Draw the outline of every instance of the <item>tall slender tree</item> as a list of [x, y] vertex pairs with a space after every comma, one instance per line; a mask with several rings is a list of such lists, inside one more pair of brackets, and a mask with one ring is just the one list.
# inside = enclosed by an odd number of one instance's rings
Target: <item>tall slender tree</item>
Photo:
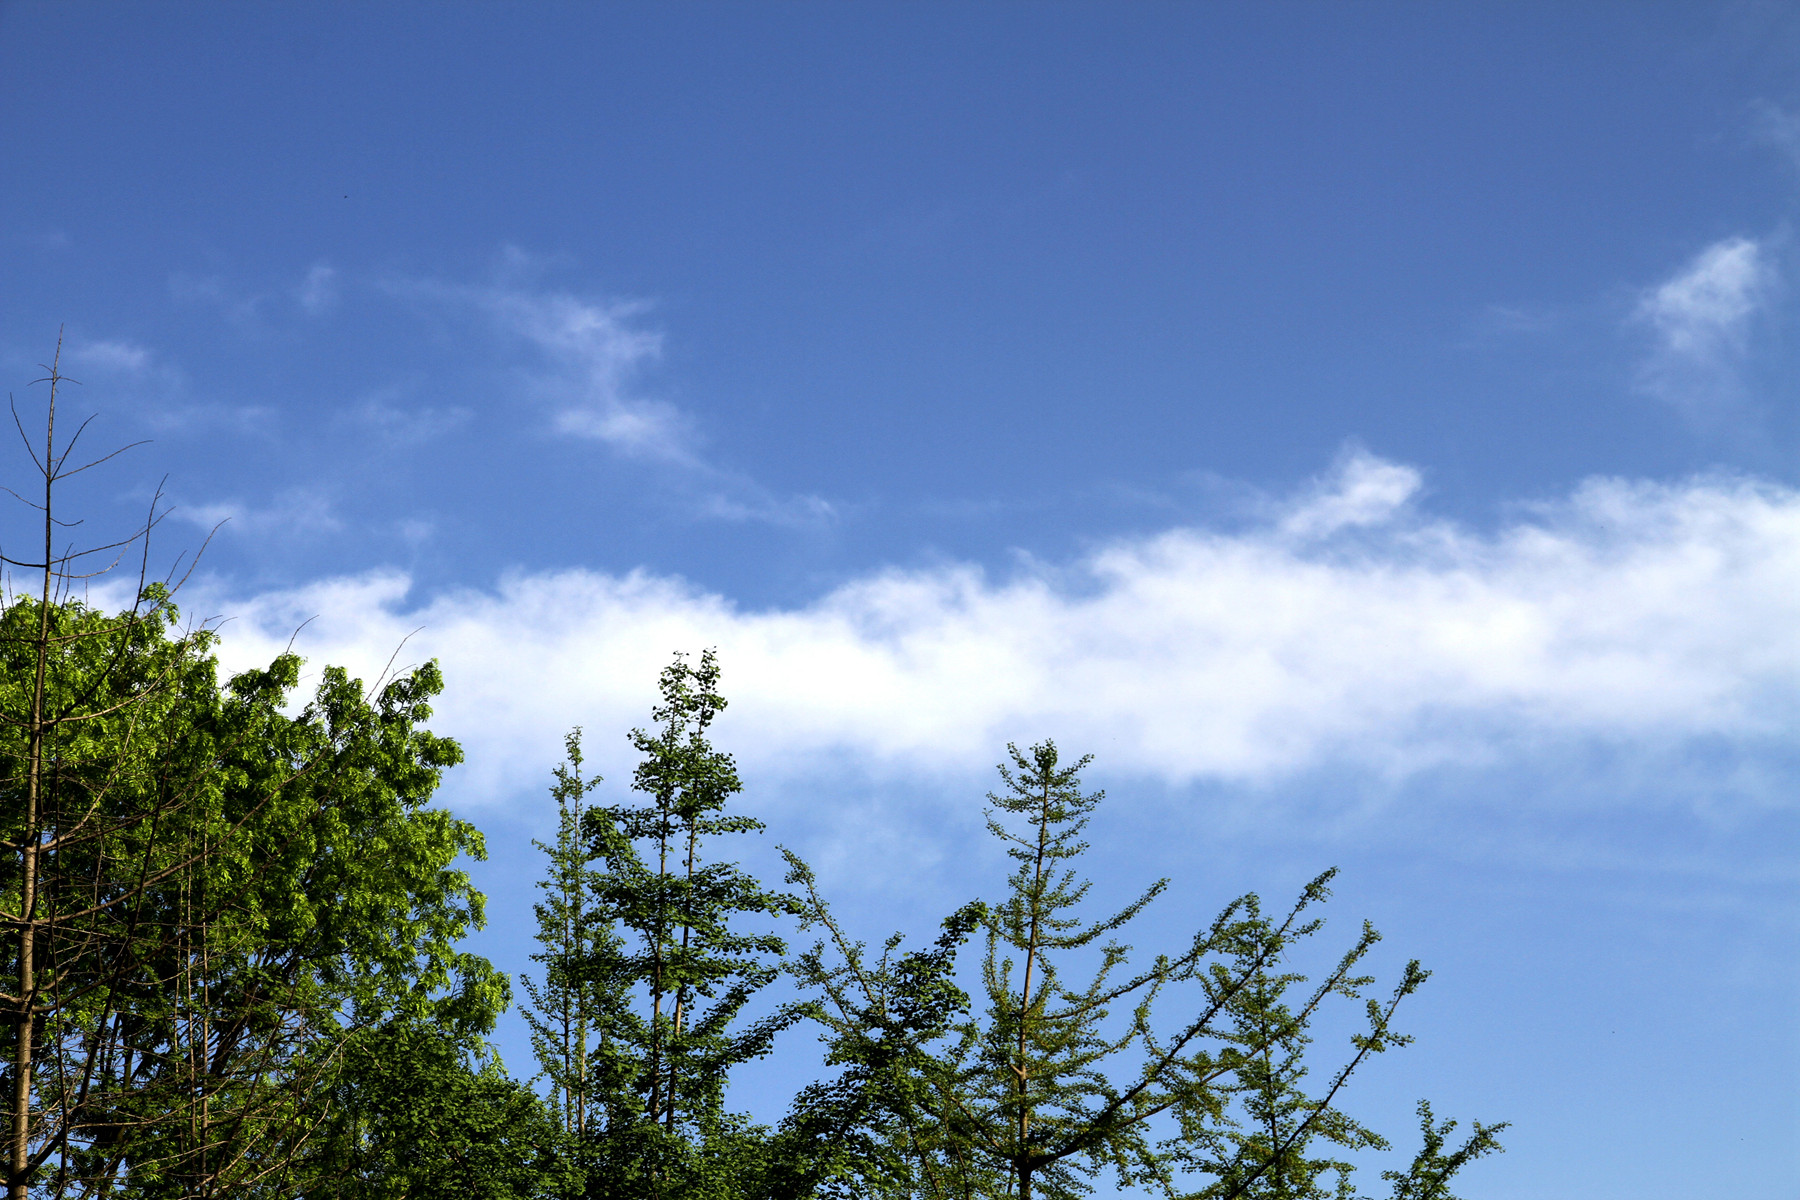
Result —
[[791, 1004], [755, 1020], [744, 1019], [747, 1004], [777, 978], [786, 943], [772, 931], [743, 929], [745, 920], [799, 912], [799, 901], [767, 888], [719, 853], [718, 839], [762, 831], [761, 821], [725, 810], [742, 786], [733, 758], [710, 744], [709, 730], [724, 706], [715, 654], [709, 650], [693, 665], [680, 655], [661, 674], [653, 728], [633, 730], [630, 741], [642, 756], [632, 786], [647, 799], [642, 805], [590, 808], [581, 820], [592, 851], [605, 864], [592, 883], [599, 912], [616, 925], [623, 946], [598, 948], [583, 963], [590, 976], [605, 974], [619, 981], [629, 1002], [616, 1007], [604, 1024], [613, 1061], [629, 1065], [629, 1081], [606, 1097], [607, 1123], [588, 1138], [596, 1147], [590, 1182], [602, 1179], [611, 1196], [699, 1197], [736, 1195], [764, 1136], [723, 1106], [725, 1086], [732, 1068], [768, 1053], [776, 1034], [800, 1018]]
[[[1321, 1095], [1306, 1092], [1311, 1022], [1333, 994], [1359, 999], [1372, 977], [1329, 975], [1325, 983], [1306, 989], [1307, 977], [1288, 966], [1289, 947], [1277, 953], [1248, 963], [1241, 951], [1238, 966], [1246, 985], [1234, 996], [1227, 1042], [1239, 1051], [1233, 1087], [1234, 1110], [1219, 1120], [1196, 1120], [1188, 1113], [1177, 1135], [1163, 1142], [1166, 1164], [1211, 1179], [1191, 1194], [1192, 1200], [1241, 1197], [1245, 1200], [1356, 1200], [1355, 1166], [1339, 1152], [1390, 1151], [1389, 1140], [1339, 1108], [1339, 1096], [1366, 1055], [1414, 1040], [1391, 1029], [1394, 1006], [1429, 974], [1412, 964], [1386, 1004], [1365, 1000], [1370, 1028], [1386, 1031], [1379, 1045], [1368, 1034], [1352, 1038], [1353, 1053], [1329, 1078]], [[1423, 1148], [1408, 1167], [1383, 1171], [1397, 1200], [1454, 1200], [1447, 1183], [1466, 1164], [1501, 1149], [1498, 1137], [1506, 1125], [1474, 1123], [1471, 1135], [1447, 1154], [1443, 1147], [1457, 1122], [1435, 1123], [1429, 1103], [1419, 1102]], [[1378, 937], [1366, 923], [1361, 938], [1345, 957], [1345, 966], [1360, 958]]]
[[547, 876], [538, 883], [545, 897], [534, 906], [541, 950], [531, 958], [543, 969], [541, 981], [526, 973], [519, 978], [530, 1002], [520, 1010], [531, 1032], [531, 1043], [542, 1077], [550, 1083], [552, 1106], [565, 1133], [579, 1146], [587, 1137], [597, 1103], [608, 1091], [608, 1077], [614, 1065], [609, 1057], [608, 1021], [624, 1000], [619, 960], [620, 940], [608, 915], [599, 907], [595, 892], [600, 879], [596, 855], [581, 834], [587, 795], [602, 783], [600, 776], [584, 777], [580, 728], [565, 735], [565, 762], [555, 769], [551, 794], [557, 803], [557, 834], [553, 844], [534, 842], [548, 857]]

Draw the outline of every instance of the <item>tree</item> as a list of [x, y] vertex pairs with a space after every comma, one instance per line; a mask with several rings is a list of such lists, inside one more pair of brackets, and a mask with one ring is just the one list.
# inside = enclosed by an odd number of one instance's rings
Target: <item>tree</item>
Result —
[[482, 1061], [438, 1023], [410, 1017], [398, 1017], [358, 1038], [347, 1049], [330, 1127], [320, 1144], [336, 1161], [312, 1173], [306, 1200], [545, 1200], [578, 1192], [579, 1181], [558, 1116], [526, 1085], [506, 1077], [495, 1060]]
[[41, 477], [42, 555], [4, 561], [37, 574], [36, 595], [9, 597], [0, 613], [0, 963], [11, 984], [0, 998], [0, 1042], [4, 1042], [8, 1196], [122, 1193], [171, 1198], [294, 1189], [325, 1160], [320, 1138], [346, 1056], [356, 1039], [399, 1015], [435, 1021], [463, 1046], [477, 1043], [505, 1002], [505, 980], [454, 943], [481, 919], [482, 900], [453, 860], [482, 853], [479, 833], [426, 803], [460, 749], [422, 727], [442, 681], [434, 663], [365, 688], [336, 667], [326, 670], [309, 705], [289, 716], [301, 660], [290, 654], [220, 685], [209, 629], [182, 629], [173, 597], [179, 581], [151, 582], [141, 566], [133, 605], [115, 615], [72, 598], [92, 558], [138, 547], [144, 564], [158, 509], [133, 537], [91, 550], [57, 550], [56, 485], [95, 464], [69, 465], [76, 438], [57, 441], [56, 396], [63, 377], [52, 363], [45, 440], [33, 457]]
[[625, 1001], [620, 964], [620, 939], [609, 916], [599, 908], [594, 892], [602, 877], [593, 865], [598, 859], [582, 835], [586, 796], [602, 782], [601, 777], [584, 778], [580, 729], [565, 736], [566, 761], [555, 770], [551, 794], [559, 805], [555, 844], [534, 843], [549, 858], [547, 877], [537, 883], [545, 898], [534, 906], [541, 951], [531, 957], [544, 969], [541, 983], [526, 974], [519, 979], [531, 1003], [520, 1010], [531, 1032], [531, 1043], [543, 1077], [550, 1082], [552, 1106], [563, 1129], [578, 1146], [586, 1139], [597, 1102], [620, 1084], [606, 1037], [608, 1017]]
[[1392, 1200], [1458, 1200], [1448, 1192], [1448, 1180], [1468, 1163], [1491, 1153], [1504, 1152], [1497, 1135], [1506, 1127], [1505, 1123], [1485, 1126], [1473, 1121], [1471, 1135], [1458, 1147], [1445, 1153], [1446, 1142], [1458, 1125], [1452, 1119], [1437, 1123], [1429, 1102], [1420, 1100], [1417, 1109], [1421, 1130], [1422, 1148], [1405, 1170], [1384, 1170], [1382, 1178], [1393, 1185]]
[[[1293, 1200], [1321, 1196], [1319, 1177], [1336, 1171], [1339, 1196], [1351, 1196], [1347, 1164], [1307, 1156], [1313, 1139], [1358, 1149], [1386, 1143], [1334, 1107], [1341, 1089], [1367, 1057], [1408, 1041], [1393, 1026], [1394, 1011], [1427, 977], [1413, 962], [1385, 1001], [1367, 996], [1373, 980], [1357, 970], [1379, 937], [1368, 925], [1297, 1008], [1284, 1005], [1285, 992], [1305, 979], [1285, 964], [1323, 924], [1311, 911], [1328, 898], [1332, 871], [1314, 879], [1280, 920], [1266, 915], [1254, 894], [1234, 900], [1177, 955], [1159, 955], [1146, 969], [1128, 970], [1129, 949], [1112, 938], [1167, 887], [1161, 880], [1111, 915], [1086, 920], [1077, 913], [1092, 887], [1071, 865], [1088, 847], [1079, 838], [1104, 794], [1082, 792], [1079, 776], [1089, 758], [1066, 765], [1048, 740], [1023, 751], [1009, 745], [1010, 762], [1000, 766], [1003, 789], [988, 796], [996, 811], [1023, 819], [1012, 825], [990, 809], [988, 826], [1017, 864], [1005, 900], [972, 910], [987, 935], [979, 1014], [953, 991], [943, 968], [944, 941], [921, 994], [896, 941], [873, 967], [838, 931], [813, 891], [808, 912], [834, 934], [836, 962], [828, 965], [821, 947], [801, 963], [802, 974], [822, 986], [834, 1057], [873, 1066], [888, 1028], [893, 1068], [878, 1089], [889, 1174], [878, 1193], [888, 1196], [1066, 1198], [1089, 1192], [1095, 1175], [1110, 1170], [1121, 1187], [1153, 1187], [1174, 1198]], [[1364, 1002], [1367, 1022], [1320, 1099], [1299, 1090], [1308, 1025], [1331, 997]], [[1500, 1126], [1480, 1126], [1461, 1149], [1444, 1155], [1441, 1144], [1452, 1126], [1432, 1126], [1424, 1108], [1427, 1148], [1406, 1172], [1389, 1172], [1399, 1198], [1447, 1197], [1443, 1182], [1466, 1162], [1495, 1149]], [[929, 994], [936, 1006], [896, 1026], [894, 1000]], [[1097, 961], [1085, 986], [1063, 983], [1068, 958], [1084, 953]], [[1173, 1025], [1161, 1020], [1158, 1004], [1181, 993], [1192, 999]], [[1193, 1191], [1186, 1181], [1194, 1175], [1211, 1178]]]
[[[1305, 1029], [1330, 989], [1316, 988], [1297, 1012], [1286, 1003], [1286, 992], [1306, 979], [1298, 973], [1280, 971], [1268, 960], [1244, 963], [1248, 947], [1240, 951], [1239, 974], [1246, 981], [1231, 1005], [1231, 1027], [1224, 1040], [1241, 1051], [1235, 1072], [1240, 1116], [1227, 1122], [1188, 1120], [1170, 1148], [1173, 1162], [1215, 1178], [1199, 1195], [1241, 1195], [1250, 1200], [1289, 1198], [1296, 1200], [1353, 1200], [1353, 1166], [1343, 1159], [1310, 1156], [1315, 1140], [1349, 1150], [1389, 1150], [1387, 1140], [1334, 1106], [1335, 1094], [1350, 1072], [1345, 1070], [1322, 1102], [1307, 1095], [1301, 1085], [1308, 1072], [1305, 1049], [1313, 1040]], [[1342, 980], [1343, 994], [1353, 996], [1372, 979], [1362, 976]], [[1367, 927], [1351, 954], [1358, 957], [1375, 936]], [[1386, 1044], [1402, 1046], [1412, 1039], [1388, 1030]], [[1336, 1186], [1328, 1192], [1321, 1181], [1334, 1173]], [[1408, 975], [1423, 980], [1423, 973], [1409, 969]]]
[[954, 978], [958, 950], [988, 914], [980, 902], [966, 905], [944, 921], [939, 938], [929, 949], [902, 951], [903, 935], [890, 936], [878, 956], [870, 958], [865, 944], [849, 938], [819, 891], [814, 873], [796, 854], [784, 850], [789, 866], [788, 883], [801, 887], [805, 900], [804, 925], [823, 929], [824, 936], [789, 967], [799, 986], [814, 997], [805, 1007], [806, 1016], [823, 1027], [827, 1066], [842, 1068], [834, 1080], [812, 1084], [801, 1092], [777, 1135], [764, 1194], [771, 1196], [899, 1197], [973, 1194], [950, 1187], [941, 1163], [966, 1182], [972, 1172], [954, 1137], [933, 1118], [940, 1068], [930, 1049], [968, 1008], [969, 998]]
[[[596, 1010], [597, 1068], [586, 1075], [590, 1104], [597, 1110], [582, 1140], [589, 1195], [697, 1198], [741, 1194], [743, 1181], [759, 1174], [765, 1132], [724, 1108], [724, 1090], [732, 1067], [768, 1053], [775, 1036], [800, 1016], [790, 1005], [754, 1021], [743, 1018], [750, 1000], [777, 978], [785, 943], [772, 932], [745, 932], [742, 921], [797, 911], [798, 901], [766, 888], [715, 850], [716, 839], [761, 831], [761, 822], [725, 810], [742, 786], [732, 757], [712, 747], [707, 732], [727, 703], [718, 691], [719, 669], [709, 650], [693, 665], [680, 655], [661, 674], [653, 730], [632, 730], [631, 742], [641, 755], [632, 787], [648, 799], [643, 805], [588, 808], [579, 818], [588, 848], [579, 855], [561, 842], [553, 855], [542, 997], [574, 1003], [574, 988], [591, 988], [607, 1002]], [[581, 946], [557, 921], [575, 911], [576, 893], [585, 886], [594, 904], [584, 912]], [[539, 1059], [553, 1080], [569, 1066], [554, 1038], [546, 1038]], [[559, 776], [559, 797], [565, 806], [588, 786], [567, 768]]]

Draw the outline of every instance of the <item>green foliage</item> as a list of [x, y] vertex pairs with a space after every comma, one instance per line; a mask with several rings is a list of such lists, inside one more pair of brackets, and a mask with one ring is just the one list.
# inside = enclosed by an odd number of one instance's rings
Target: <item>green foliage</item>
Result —
[[[1369, 1032], [1352, 1037], [1353, 1056], [1338, 1072], [1323, 1098], [1309, 1097], [1300, 1085], [1309, 1072], [1306, 1049], [1313, 1039], [1306, 1031], [1323, 1004], [1333, 994], [1357, 1001], [1374, 981], [1372, 976], [1350, 974], [1380, 938], [1368, 924], [1323, 983], [1311, 990], [1297, 1010], [1287, 1003], [1288, 989], [1308, 982], [1302, 973], [1279, 970], [1292, 945], [1316, 932], [1323, 923], [1315, 919], [1293, 928], [1285, 939], [1272, 939], [1256, 898], [1248, 897], [1245, 908], [1254, 935], [1237, 954], [1236, 974], [1243, 982], [1230, 1003], [1230, 1027], [1221, 1037], [1232, 1052], [1236, 1113], [1200, 1122], [1185, 1112], [1180, 1135], [1165, 1144], [1167, 1163], [1215, 1177], [1196, 1197], [1242, 1197], [1253, 1200], [1354, 1200], [1353, 1165], [1340, 1158], [1310, 1156], [1314, 1141], [1353, 1151], [1390, 1149], [1388, 1141], [1333, 1105], [1337, 1094], [1366, 1056], [1412, 1041], [1392, 1028], [1393, 1009], [1427, 978], [1415, 962], [1409, 964], [1386, 1006], [1365, 1000]], [[1278, 948], [1272, 953], [1260, 952], [1273, 942]]]
[[552, 1111], [526, 1086], [507, 1078], [495, 1062], [473, 1063], [468, 1048], [439, 1023], [400, 1016], [382, 1026], [354, 1037], [346, 1047], [330, 1124], [318, 1135], [319, 1161], [310, 1164], [306, 1200], [532, 1200], [570, 1194], [576, 1186], [567, 1136]]
[[[539, 909], [546, 979], [536, 992], [539, 1065], [566, 1097], [571, 1073], [580, 1068], [588, 1116], [577, 1140], [588, 1196], [739, 1197], [764, 1172], [767, 1131], [724, 1109], [724, 1090], [733, 1067], [767, 1054], [776, 1035], [800, 1017], [791, 1005], [758, 1019], [744, 1019], [750, 1001], [777, 978], [785, 943], [774, 933], [742, 930], [743, 919], [795, 913], [798, 901], [766, 888], [714, 850], [719, 838], [761, 831], [761, 822], [725, 810], [742, 785], [731, 757], [711, 746], [707, 732], [726, 703], [717, 690], [718, 664], [709, 650], [695, 666], [680, 656], [660, 675], [653, 730], [635, 729], [630, 738], [642, 757], [632, 779], [645, 804], [586, 809], [576, 817], [587, 845], [579, 847], [565, 833], [575, 800], [592, 786], [579, 778], [579, 742], [570, 739], [570, 763], [556, 777], [565, 829], [551, 855], [550, 899]], [[562, 1009], [594, 1016], [586, 1067], [577, 1068], [578, 1047], [544, 1017]]]
[[626, 979], [620, 968], [621, 941], [608, 915], [598, 907], [595, 892], [602, 879], [581, 833], [587, 795], [603, 781], [598, 777], [584, 778], [580, 729], [565, 736], [566, 762], [555, 770], [551, 792], [559, 808], [555, 844], [534, 843], [549, 857], [547, 877], [538, 882], [545, 898], [534, 906], [541, 951], [532, 957], [544, 970], [541, 983], [528, 975], [520, 977], [530, 1003], [522, 1008], [541, 1075], [550, 1083], [552, 1108], [560, 1125], [577, 1146], [585, 1140], [591, 1122], [603, 1124], [605, 1114], [595, 1110], [605, 1096], [617, 1093], [628, 1081], [608, 1037], [610, 1017], [623, 1005]]
[[958, 1138], [934, 1119], [943, 1071], [930, 1049], [968, 1008], [969, 998], [954, 978], [957, 951], [988, 916], [983, 904], [968, 904], [945, 920], [939, 937], [929, 949], [903, 952], [901, 935], [891, 936], [873, 959], [864, 944], [848, 937], [819, 892], [812, 870], [792, 852], [785, 852], [789, 866], [788, 882], [804, 889], [807, 925], [820, 927], [826, 936], [798, 957], [790, 969], [801, 988], [814, 996], [805, 1013], [825, 1030], [828, 1066], [841, 1068], [836, 1078], [804, 1088], [772, 1143], [769, 1195], [843, 1197], [945, 1195], [942, 1161], [961, 1179], [972, 1172]]
[[983, 976], [987, 1020], [962, 1023], [955, 1107], [992, 1164], [1023, 1197], [1035, 1186], [1056, 1197], [1085, 1191], [1080, 1178], [1104, 1161], [1117, 1166], [1122, 1183], [1139, 1181], [1153, 1162], [1139, 1115], [1151, 1107], [1180, 1101], [1148, 1079], [1129, 1097], [1114, 1090], [1100, 1063], [1131, 1048], [1148, 1014], [1148, 998], [1141, 1003], [1137, 1025], [1113, 1036], [1101, 1029], [1112, 1004], [1139, 991], [1181, 978], [1188, 965], [1159, 963], [1155, 973], [1121, 982], [1114, 978], [1128, 951], [1110, 939], [1100, 950], [1100, 964], [1085, 988], [1073, 992], [1062, 983], [1057, 954], [1087, 947], [1122, 928], [1167, 886], [1161, 880], [1124, 908], [1098, 921], [1084, 921], [1073, 913], [1092, 887], [1066, 865], [1088, 848], [1079, 837], [1104, 793], [1082, 794], [1078, 775], [1090, 759], [1060, 766], [1054, 744], [1045, 742], [1025, 754], [1009, 746], [1013, 762], [999, 768], [1005, 790], [987, 797], [1000, 811], [1024, 817], [1026, 833], [1018, 834], [990, 813], [987, 825], [1017, 863], [1007, 900], [990, 908]]
[[[328, 668], [300, 714], [287, 712], [301, 663], [290, 654], [219, 686], [208, 633], [172, 634], [178, 616], [164, 592], [151, 588], [141, 609], [115, 616], [72, 602], [14, 601], [0, 620], [0, 833], [8, 853], [0, 877], [7, 920], [30, 919], [34, 993], [32, 1106], [39, 1116], [27, 1133], [31, 1186], [63, 1192], [190, 1195], [273, 1186], [300, 1170], [300, 1148], [330, 1101], [350, 1035], [398, 1016], [436, 1021], [464, 1044], [485, 1035], [506, 1000], [505, 979], [455, 945], [481, 918], [481, 898], [453, 860], [483, 852], [479, 832], [426, 803], [460, 749], [422, 727], [442, 682], [434, 663], [388, 682], [372, 696], [340, 669]], [[37, 808], [21, 802], [30, 773], [28, 702], [40, 646], [47, 645]], [[18, 979], [23, 942], [12, 937], [0, 952], [0, 970]], [[31, 914], [22, 914], [26, 851], [34, 851]], [[8, 1025], [8, 1058], [17, 1054], [18, 1024]]]
[[1446, 1153], [1445, 1144], [1458, 1125], [1451, 1119], [1437, 1124], [1428, 1101], [1420, 1100], [1417, 1110], [1421, 1125], [1422, 1147], [1406, 1170], [1384, 1170], [1382, 1178], [1393, 1185], [1392, 1200], [1459, 1200], [1448, 1191], [1448, 1180], [1466, 1164], [1489, 1154], [1504, 1152], [1496, 1136], [1507, 1127], [1507, 1122], [1487, 1126], [1473, 1121], [1471, 1134], [1458, 1148]]
[[[1392, 1028], [1395, 1009], [1426, 977], [1414, 962], [1384, 1003], [1365, 995], [1374, 980], [1357, 969], [1379, 937], [1369, 926], [1297, 1005], [1286, 996], [1307, 979], [1286, 963], [1323, 924], [1311, 911], [1329, 897], [1330, 871], [1312, 882], [1280, 920], [1266, 916], [1254, 894], [1233, 901], [1177, 955], [1159, 955], [1145, 969], [1129, 970], [1129, 949], [1112, 938], [1167, 886], [1162, 880], [1112, 914], [1086, 920], [1077, 913], [1091, 887], [1070, 864], [1088, 848], [1080, 837], [1103, 795], [1082, 792], [1079, 776], [1089, 759], [1063, 764], [1053, 742], [1011, 752], [992, 804], [1014, 824], [990, 812], [989, 827], [1016, 863], [1004, 901], [962, 909], [932, 952], [900, 954], [897, 936], [875, 960], [841, 932], [797, 859], [790, 878], [806, 885], [809, 917], [830, 935], [797, 963], [796, 976], [822, 996], [812, 1012], [826, 1027], [832, 1062], [848, 1067], [817, 1108], [861, 1129], [830, 1167], [842, 1194], [893, 1197], [1079, 1197], [1105, 1172], [1121, 1187], [1146, 1187], [1193, 1200], [1307, 1200], [1354, 1195], [1348, 1162], [1311, 1153], [1314, 1143], [1354, 1150], [1386, 1148], [1384, 1140], [1335, 1107], [1337, 1096], [1362, 1062], [1408, 1040]], [[1332, 997], [1363, 1003], [1368, 1021], [1319, 1098], [1302, 1092], [1310, 1023]], [[1444, 1183], [1462, 1165], [1497, 1147], [1498, 1126], [1483, 1127], [1460, 1150], [1442, 1152], [1449, 1125], [1433, 1127], [1426, 1108], [1426, 1147], [1406, 1172], [1388, 1172], [1397, 1200], [1445, 1196]], [[979, 1013], [951, 978], [955, 946], [975, 926], [986, 932]], [[1092, 960], [1092, 972], [1080, 987], [1064, 983], [1063, 963], [1077, 954]], [[1186, 1009], [1173, 1024], [1159, 1018], [1157, 1003], [1187, 996]]]

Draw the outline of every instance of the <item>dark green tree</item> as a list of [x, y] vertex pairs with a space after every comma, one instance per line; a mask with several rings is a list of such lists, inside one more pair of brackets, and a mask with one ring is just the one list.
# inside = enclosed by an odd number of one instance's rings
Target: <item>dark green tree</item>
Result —
[[[1224, 1039], [1239, 1050], [1235, 1084], [1237, 1113], [1223, 1121], [1187, 1121], [1180, 1136], [1167, 1145], [1172, 1162], [1215, 1179], [1198, 1193], [1201, 1197], [1232, 1195], [1254, 1200], [1354, 1200], [1353, 1165], [1341, 1158], [1314, 1157], [1315, 1142], [1350, 1150], [1389, 1150], [1387, 1140], [1335, 1107], [1336, 1094], [1350, 1072], [1343, 1071], [1322, 1102], [1307, 1095], [1301, 1085], [1307, 1074], [1308, 1025], [1329, 992], [1315, 988], [1297, 1011], [1286, 1002], [1289, 988], [1307, 982], [1299, 973], [1279, 970], [1266, 960], [1239, 965], [1247, 982], [1231, 1004], [1231, 1029]], [[1342, 994], [1353, 996], [1373, 981], [1367, 975], [1344, 978]], [[1367, 929], [1351, 953], [1358, 958], [1373, 941], [1373, 930]], [[1402, 1046], [1412, 1039], [1389, 1030], [1386, 1044]], [[1253, 938], [1240, 953], [1240, 961], [1258, 944]], [[1372, 1026], [1386, 1027], [1379, 1016], [1372, 1014]], [[1421, 981], [1423, 972], [1408, 972]]]
[[821, 929], [824, 936], [789, 966], [800, 987], [812, 996], [804, 1011], [823, 1030], [827, 1066], [839, 1069], [836, 1077], [804, 1088], [775, 1136], [765, 1194], [773, 1196], [890, 1197], [973, 1195], [951, 1183], [966, 1183], [975, 1172], [956, 1136], [937, 1119], [941, 1066], [932, 1049], [968, 1010], [969, 996], [955, 981], [956, 954], [987, 914], [982, 904], [970, 903], [945, 920], [936, 943], [923, 950], [904, 950], [901, 934], [888, 938], [877, 956], [847, 934], [819, 891], [814, 873], [798, 856], [786, 851], [790, 884], [800, 887], [806, 906], [804, 925]]
[[551, 792], [559, 808], [555, 843], [534, 842], [548, 857], [548, 874], [538, 885], [545, 898], [534, 906], [541, 951], [531, 957], [542, 966], [542, 980], [520, 976], [530, 1004], [522, 1007], [541, 1077], [549, 1081], [551, 1106], [573, 1146], [584, 1144], [601, 1098], [620, 1089], [620, 1064], [607, 1037], [611, 1016], [625, 1004], [621, 941], [609, 916], [600, 908], [595, 891], [602, 877], [594, 865], [598, 858], [581, 835], [587, 795], [602, 782], [601, 777], [584, 778], [580, 729], [565, 736], [566, 760], [555, 771]]
[[399, 1016], [353, 1040], [346, 1049], [337, 1084], [336, 1106], [318, 1139], [322, 1150], [308, 1177], [305, 1200], [543, 1200], [576, 1193], [580, 1186], [559, 1116], [527, 1086], [505, 1076], [497, 1062], [477, 1054], [438, 1022]]
[[[632, 787], [647, 799], [642, 805], [589, 808], [582, 818], [591, 853], [604, 864], [591, 881], [597, 909], [612, 925], [620, 942], [601, 941], [578, 968], [588, 979], [604, 979], [624, 999], [601, 1022], [607, 1062], [603, 1122], [589, 1134], [589, 1195], [657, 1197], [735, 1197], [759, 1174], [767, 1133], [724, 1107], [724, 1090], [733, 1067], [767, 1054], [776, 1035], [800, 1017], [791, 1004], [752, 1020], [744, 1013], [751, 1000], [777, 978], [786, 943], [766, 927], [766, 919], [799, 911], [796, 899], [770, 890], [720, 854], [719, 839], [761, 831], [760, 821], [725, 810], [742, 785], [731, 756], [712, 747], [707, 733], [724, 706], [715, 654], [708, 650], [695, 665], [679, 655], [661, 674], [652, 730], [634, 729], [630, 739], [641, 755]], [[744, 930], [745, 919], [764, 918], [762, 929]]]

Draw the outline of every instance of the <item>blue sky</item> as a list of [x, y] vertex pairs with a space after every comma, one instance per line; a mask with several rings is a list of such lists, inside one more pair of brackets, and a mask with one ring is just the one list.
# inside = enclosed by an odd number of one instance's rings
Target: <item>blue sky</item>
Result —
[[[0, 3], [0, 368], [21, 402], [58, 336], [99, 439], [154, 439], [74, 498], [97, 524], [128, 522], [166, 473], [171, 553], [227, 517], [190, 590], [190, 611], [226, 617], [228, 662], [266, 657], [310, 616], [302, 651], [374, 673], [402, 639], [449, 675], [439, 723], [470, 751], [445, 799], [489, 831], [492, 925], [479, 947], [518, 970], [561, 731], [579, 722], [612, 781], [669, 652], [718, 645], [733, 706], [720, 730], [752, 784], [745, 803], [816, 862], [859, 928], [928, 930], [949, 907], [997, 887], [1003, 862], [980, 833], [980, 798], [1008, 739], [1092, 751], [1110, 799], [1093, 831], [1099, 891], [1123, 899], [1148, 874], [1176, 880], [1139, 944], [1175, 940], [1244, 888], [1277, 896], [1338, 863], [1337, 930], [1375, 919], [1388, 972], [1415, 954], [1437, 971], [1412, 1015], [1420, 1043], [1370, 1074], [1355, 1110], [1403, 1142], [1419, 1094], [1452, 1116], [1512, 1120], [1508, 1154], [1471, 1172], [1467, 1197], [1790, 1198], [1800, 1180], [1800, 753], [1800, 434], [1795, 396], [1800, 175], [1800, 17], [1785, 4], [154, 6]], [[753, 1106], [790, 1083], [772, 1065]]]

